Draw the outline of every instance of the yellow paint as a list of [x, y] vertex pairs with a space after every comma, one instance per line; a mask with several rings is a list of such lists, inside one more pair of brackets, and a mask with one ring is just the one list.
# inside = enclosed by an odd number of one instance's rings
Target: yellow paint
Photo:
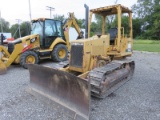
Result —
[[29, 63], [34, 64], [35, 62], [35, 57], [31, 55], [30, 55], [26, 57], [26, 63]]
[[[70, 50], [69, 35], [69, 31], [64, 31], [65, 39], [65, 40], [62, 39], [58, 37], [59, 38], [56, 38], [48, 49], [44, 49], [40, 48], [40, 39], [39, 35], [29, 35], [18, 39], [22, 40], [21, 41], [21, 43], [17, 43], [14, 47], [14, 50], [11, 55], [4, 46], [0, 46], [0, 52], [3, 52], [3, 58], [4, 59], [0, 58], [1, 62], [4, 62], [5, 66], [8, 67], [13, 63], [19, 63], [20, 61], [20, 57], [22, 53], [23, 49], [29, 45], [31, 45], [33, 46], [29, 49], [34, 49], [38, 52], [53, 51], [55, 46], [58, 44], [63, 44], [67, 46], [68, 50]], [[63, 27], [63, 29], [68, 28], [68, 29], [73, 25], [79, 35], [80, 36], [81, 36], [81, 32], [79, 27], [75, 19], [74, 14], [75, 13], [69, 13], [69, 17], [66, 23]], [[33, 63], [35, 62], [35, 58], [32, 57], [34, 56], [28, 56], [26, 60], [27, 63]], [[60, 50], [58, 54], [60, 58], [62, 58], [67, 54], [64, 50]], [[34, 22], [39, 20], [41, 21], [45, 21], [46, 18], [38, 18], [31, 21]], [[40, 57], [40, 59], [44, 59], [51, 58], [51, 56], [46, 56], [48, 57]], [[37, 38], [35, 42], [31, 43], [30, 40], [34, 38]]]
[[64, 49], [60, 49], [58, 53], [59, 57], [60, 59], [61, 57], [61, 59], [65, 57], [67, 53], [66, 52]]
[[[52, 49], [58, 44], [66, 44], [66, 43], [63, 39], [59, 38], [55, 39], [54, 41], [49, 48], [50, 49], [54, 50]], [[47, 48], [46, 50], [48, 50]]]
[[[96, 35], [87, 39], [82, 40], [74, 41], [71, 42], [71, 46], [74, 45], [82, 45], [83, 47], [83, 51], [82, 49], [83, 54], [82, 61], [82, 66], [77, 67], [76, 65], [69, 65], [69, 67], [65, 70], [68, 71], [75, 71], [80, 72], [82, 73], [78, 76], [84, 76], [83, 74], [87, 73], [94, 68], [100, 66], [102, 66], [110, 62], [115, 59], [121, 59], [128, 56], [131, 56], [132, 52], [126, 51], [130, 45], [132, 49], [132, 37], [132, 11], [125, 7], [119, 4], [119, 5], [108, 6], [94, 9], [90, 10], [89, 23], [88, 29], [89, 28], [88, 32], [88, 36], [90, 36], [90, 27], [91, 23], [92, 15], [95, 14], [101, 15], [103, 19], [102, 24], [102, 35], [99, 37]], [[115, 42], [111, 44], [110, 41], [110, 36], [107, 32], [105, 35], [106, 19], [106, 17], [113, 14], [117, 14], [118, 19], [117, 28], [118, 32], [116, 37], [114, 41]], [[129, 37], [125, 36], [124, 33], [124, 27], [121, 26], [122, 21], [120, 20], [122, 19], [121, 17], [123, 13], [128, 13], [129, 17], [129, 25], [130, 29], [129, 32]], [[75, 56], [71, 54], [70, 57], [70, 61], [73, 59], [72, 56]]]

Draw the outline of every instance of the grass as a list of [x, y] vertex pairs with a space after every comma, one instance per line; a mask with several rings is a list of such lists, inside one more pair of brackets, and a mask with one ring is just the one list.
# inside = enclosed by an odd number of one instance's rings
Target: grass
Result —
[[138, 51], [142, 51], [155, 52], [160, 52], [160, 40], [134, 40], [133, 43], [133, 49]]

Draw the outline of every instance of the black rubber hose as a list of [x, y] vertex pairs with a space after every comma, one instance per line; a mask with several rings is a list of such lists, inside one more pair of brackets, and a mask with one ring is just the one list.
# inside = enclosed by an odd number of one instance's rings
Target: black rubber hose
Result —
[[3, 34], [1, 34], [1, 45], [3, 45]]

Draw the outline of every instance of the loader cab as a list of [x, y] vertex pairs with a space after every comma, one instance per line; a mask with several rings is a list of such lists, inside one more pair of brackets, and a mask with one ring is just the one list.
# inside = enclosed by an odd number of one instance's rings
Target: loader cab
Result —
[[32, 23], [32, 29], [31, 34], [39, 34], [40, 38], [40, 45], [42, 49], [46, 49], [49, 48], [56, 38], [59, 37], [63, 39], [64, 40], [65, 40], [63, 31], [62, 26], [62, 22], [58, 20], [50, 19], [41, 18], [39, 19], [33, 20]]

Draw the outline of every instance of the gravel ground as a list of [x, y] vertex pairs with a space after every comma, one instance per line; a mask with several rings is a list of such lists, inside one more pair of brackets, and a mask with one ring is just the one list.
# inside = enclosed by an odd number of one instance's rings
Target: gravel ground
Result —
[[[134, 52], [133, 57], [131, 57], [135, 60], [136, 66], [135, 73], [132, 80], [131, 80], [124, 85], [108, 97], [102, 100], [94, 98], [91, 99], [91, 110], [90, 119], [93, 120], [160, 120], [160, 79], [159, 75], [160, 69], [160, 54], [154, 53], [148, 53]], [[56, 110], [51, 106], [47, 105], [35, 97], [26, 92], [26, 88], [28, 87], [29, 81], [29, 72], [18, 65], [13, 65], [8, 68], [7, 74], [0, 76], [0, 120], [48, 120], [71, 120], [60, 112]], [[55, 65], [50, 61], [45, 62], [40, 64], [48, 65], [53, 66]]]

